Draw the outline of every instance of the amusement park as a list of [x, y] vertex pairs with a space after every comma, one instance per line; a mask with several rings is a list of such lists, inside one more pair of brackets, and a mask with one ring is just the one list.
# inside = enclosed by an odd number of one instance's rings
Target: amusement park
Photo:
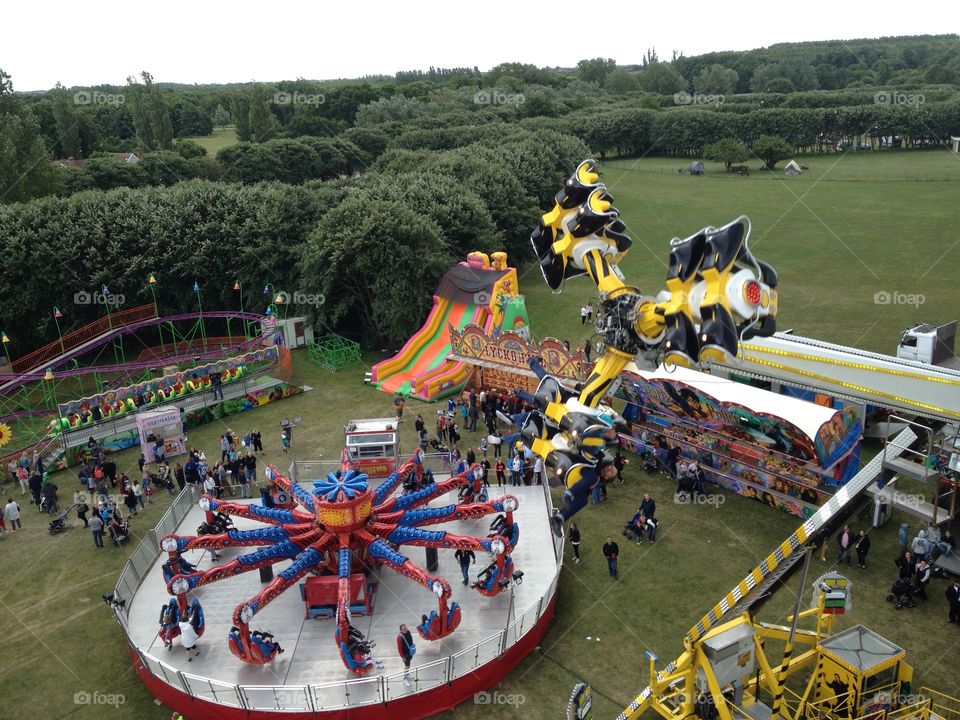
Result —
[[[714, 32], [691, 57], [679, 50], [677, 12], [624, 6], [597, 38], [623, 58], [570, 58], [570, 43], [526, 42], [545, 67], [493, 58], [496, 42], [535, 25], [537, 37], [569, 37], [571, 16], [504, 4], [476, 8], [467, 34], [439, 12], [384, 5], [364, 19], [352, 6], [299, 7], [278, 27], [279, 6], [235, 26], [200, 3], [189, 21], [232, 42], [214, 64], [184, 26], [159, 55], [148, 32], [170, 19], [127, 8], [129, 59], [156, 64], [121, 85], [79, 86], [80, 76], [39, 74], [40, 56], [0, 76], [0, 612], [6, 632], [0, 676], [0, 720], [955, 720], [960, 720], [960, 390], [957, 184], [960, 180], [960, 37], [953, 35], [884, 36], [868, 17], [875, 39], [823, 40], [823, 28], [778, 30], [757, 7], [726, 19], [706, 6], [683, 11]], [[625, 26], [678, 45], [670, 61], [638, 45]], [[464, 67], [438, 67], [409, 40], [426, 36], [430, 52]], [[307, 54], [294, 30], [324, 34]]]
[[[633, 242], [592, 159], [578, 165], [530, 236], [539, 276], [553, 292], [578, 283], [596, 287], [592, 334], [582, 348], [536, 334], [507, 253], [471, 253], [442, 276], [420, 330], [364, 372], [360, 345], [335, 333], [320, 334], [281, 307], [289, 295], [266, 286], [264, 313], [217, 310], [164, 314], [153, 293], [157, 274], [144, 278], [155, 302], [120, 310], [60, 335], [46, 345], [9, 361], [2, 378], [4, 445], [10, 478], [41, 512], [54, 543], [78, 539], [80, 522], [93, 529], [94, 550], [112, 544], [128, 557], [103, 598], [140, 683], [158, 702], [189, 718], [421, 718], [486, 701], [496, 713], [525, 713], [523, 685], [503, 684], [532, 672], [556, 628], [564, 572], [580, 567], [581, 532], [606, 497], [641, 507], [602, 544], [606, 568], [615, 581], [626, 568], [617, 544], [660, 549], [676, 534], [667, 501], [686, 511], [754, 499], [748, 510], [800, 524], [775, 546], [750, 548], [740, 581], [717, 598], [701, 598], [675, 660], [636, 647], [634, 674], [647, 680], [618, 717], [715, 718], [953, 718], [959, 709], [950, 694], [914, 683], [915, 663], [897, 641], [855, 620], [865, 589], [849, 562], [853, 550], [863, 571], [870, 540], [892, 521], [921, 530], [898, 540], [910, 564], [887, 593], [888, 615], [928, 601], [926, 587], [960, 578], [952, 537], [960, 456], [960, 366], [952, 353], [956, 324], [917, 326], [904, 334], [897, 355], [883, 355], [778, 331], [778, 311], [791, 295], [771, 265], [753, 255], [747, 216], [670, 241], [665, 290], [645, 296], [618, 269]], [[591, 718], [605, 698], [603, 672], [575, 676], [546, 717]], [[326, 454], [305, 446], [300, 436], [324, 405], [350, 413], [327, 420]], [[348, 377], [363, 402], [330, 403], [323, 381]], [[114, 462], [125, 451], [140, 454], [135, 481]], [[167, 508], [151, 528], [133, 517], [155, 503]], [[297, 383], [293, 354], [319, 384]], [[271, 427], [261, 432], [258, 415], [276, 404]], [[351, 408], [372, 405], [382, 417], [357, 418]], [[22, 527], [7, 517], [7, 548]], [[196, 437], [219, 439], [199, 450]], [[671, 610], [650, 604], [652, 617]]]

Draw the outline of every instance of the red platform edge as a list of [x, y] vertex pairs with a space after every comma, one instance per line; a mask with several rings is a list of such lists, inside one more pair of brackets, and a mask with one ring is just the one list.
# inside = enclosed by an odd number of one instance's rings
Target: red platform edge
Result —
[[325, 711], [284, 712], [264, 710], [249, 710], [221, 705], [191, 696], [154, 677], [140, 662], [136, 652], [131, 649], [134, 666], [142, 681], [154, 697], [189, 720], [420, 720], [450, 709], [470, 699], [476, 694], [494, 687], [525, 658], [539, 646], [555, 615], [557, 595], [556, 591], [543, 614], [534, 627], [500, 657], [445, 685], [384, 703], [362, 705]]

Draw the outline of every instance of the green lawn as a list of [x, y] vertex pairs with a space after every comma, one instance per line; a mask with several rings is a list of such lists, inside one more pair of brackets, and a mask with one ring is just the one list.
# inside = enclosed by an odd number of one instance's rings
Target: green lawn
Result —
[[223, 128], [219, 127], [215, 127], [211, 135], [190, 137], [184, 139], [190, 140], [200, 145], [206, 149], [208, 156], [215, 157], [220, 150], [233, 145], [238, 142], [234, 125], [229, 125]]
[[[944, 151], [804, 158], [811, 172], [796, 178], [756, 171], [747, 179], [714, 171], [703, 177], [678, 176], [679, 159], [608, 162], [602, 171], [636, 243], [623, 268], [628, 280], [654, 295], [661, 288], [670, 237], [687, 235], [708, 224], [720, 225], [745, 212], [754, 222], [752, 249], [781, 272], [781, 325], [806, 335], [891, 352], [900, 329], [914, 320], [943, 321], [956, 317], [960, 291], [950, 275], [960, 252], [956, 206], [960, 163]], [[573, 683], [582, 679], [592, 684], [597, 718], [613, 718], [646, 683], [644, 652], [651, 649], [665, 664], [678, 654], [683, 633], [797, 525], [796, 519], [733, 495], [719, 509], [671, 504], [672, 487], [666, 480], [638, 472], [635, 464], [628, 466], [625, 486], [611, 488], [609, 501], [585, 509], [577, 518], [583, 533], [582, 564], [567, 563], [562, 571], [557, 618], [542, 646], [505, 681], [499, 692], [524, 696], [523, 708], [467, 704], [441, 716], [450, 720], [502, 718], [555, 719], [561, 716]], [[170, 717], [167, 709], [156, 706], [135, 675], [122, 634], [99, 598], [114, 584], [128, 550], [95, 550], [88, 532], [79, 528], [57, 538], [46, 535], [46, 518], [25, 507], [25, 531], [0, 539], [0, 620], [7, 631], [0, 685], [0, 717], [157, 720]], [[932, 582], [928, 604], [898, 612], [883, 600], [894, 576], [897, 517], [876, 532], [867, 571], [854, 568], [854, 612], [840, 619], [840, 629], [861, 622], [907, 648], [918, 682], [954, 695], [960, 694], [954, 661], [960, 633], [945, 624], [944, 581]], [[391, 413], [390, 397], [362, 384], [363, 366], [331, 374], [308, 363], [302, 350], [295, 353], [295, 380], [317, 389], [227, 420], [238, 433], [257, 427], [263, 432], [270, 462], [288, 463], [279, 451], [279, 419], [303, 417], [294, 435], [293, 456], [312, 459], [338, 457], [345, 420]], [[579, 305], [591, 294], [586, 280], [574, 281], [559, 297], [548, 293], [535, 266], [521, 270], [535, 334], [582, 342], [587, 333], [579, 323]], [[656, 545], [630, 546], [618, 533], [646, 490], [659, 501], [660, 536]], [[923, 293], [927, 303], [919, 309], [873, 305], [873, 294], [880, 290]], [[608, 533], [621, 541], [621, 580], [609, 580], [599, 547]], [[74, 705], [75, 692], [123, 693], [126, 702], [118, 708]], [[224, 425], [213, 424], [192, 430], [189, 443], [212, 453]], [[765, 607], [760, 619], [780, 622], [794, 601], [786, 589]], [[155, 524], [166, 505], [162, 495], [146, 514], [133, 519], [138, 534]], [[120, 470], [135, 471], [137, 452], [129, 450], [117, 455]], [[64, 496], [76, 486], [73, 472], [55, 476]], [[412, 403], [407, 413], [432, 413], [432, 406]], [[413, 423], [405, 425], [404, 443], [413, 446]], [[817, 559], [811, 573], [828, 568]], [[851, 524], [866, 528], [865, 517]]]

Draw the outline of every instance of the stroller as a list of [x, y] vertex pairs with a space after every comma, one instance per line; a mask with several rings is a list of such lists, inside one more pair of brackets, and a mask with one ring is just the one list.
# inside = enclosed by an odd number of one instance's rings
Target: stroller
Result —
[[446, 445], [442, 443], [437, 439], [430, 439], [429, 443], [435, 452], [441, 453], [445, 453], [449, 452], [449, 451]]
[[895, 581], [890, 590], [890, 594], [885, 598], [889, 602], [894, 602], [897, 610], [906, 607], [911, 608], [915, 607], [914, 597], [916, 590], [910, 579], [904, 578], [900, 578]]
[[115, 546], [120, 546], [129, 541], [131, 534], [130, 528], [128, 520], [120, 520], [115, 517], [111, 520], [108, 526], [110, 538]]
[[661, 469], [654, 453], [648, 450], [640, 454], [640, 458], [643, 470], [649, 473], [654, 473]]
[[79, 506], [75, 503], [67, 508], [56, 518], [49, 523], [49, 534], [54, 535], [68, 530], [72, 527], [66, 524], [66, 519], [69, 512]]

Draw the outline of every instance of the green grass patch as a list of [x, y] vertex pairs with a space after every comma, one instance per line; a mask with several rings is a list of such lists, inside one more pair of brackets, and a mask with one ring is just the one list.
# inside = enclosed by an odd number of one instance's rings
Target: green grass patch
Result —
[[184, 139], [193, 141], [206, 149], [208, 156], [215, 157], [220, 150], [233, 145], [239, 142], [236, 133], [235, 126], [229, 125], [223, 128], [219, 127], [214, 127], [213, 131], [210, 135], [189, 137]]

